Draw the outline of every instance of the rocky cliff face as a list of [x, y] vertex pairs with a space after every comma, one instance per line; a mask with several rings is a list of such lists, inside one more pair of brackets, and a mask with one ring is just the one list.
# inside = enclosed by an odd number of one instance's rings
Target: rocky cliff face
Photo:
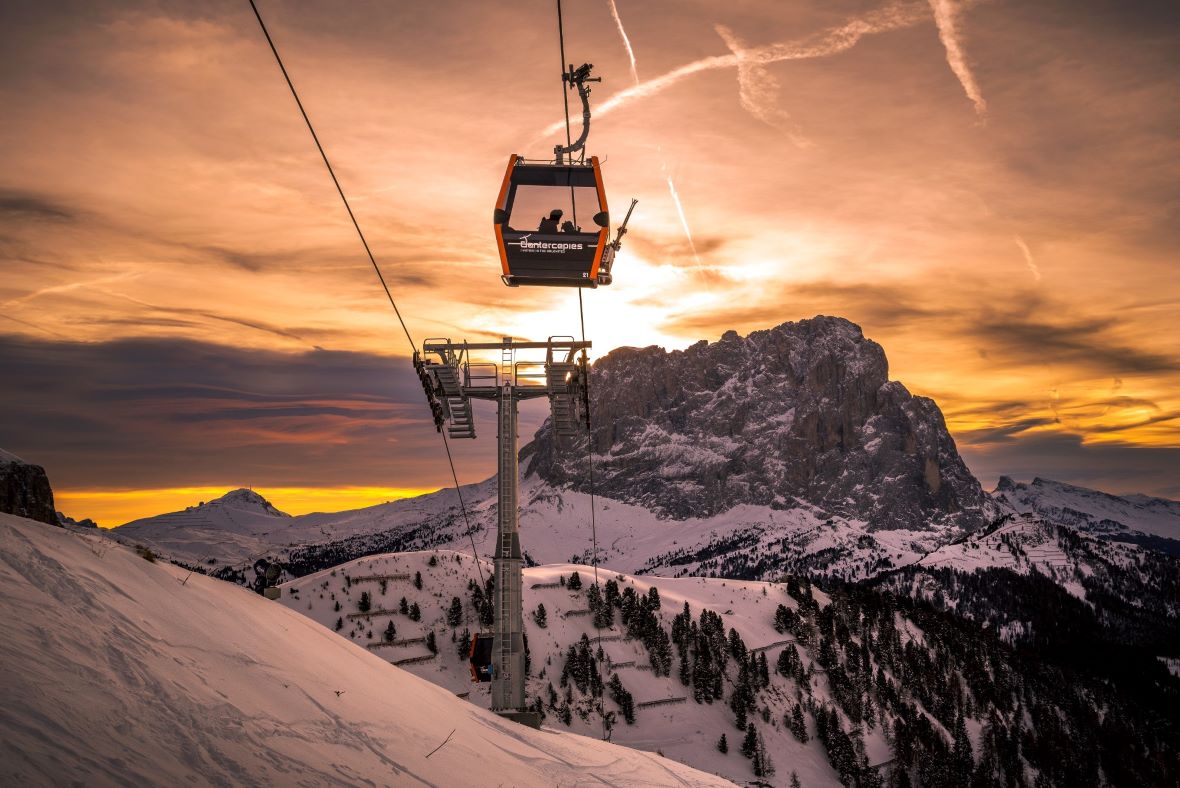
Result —
[[[592, 375], [593, 444], [597, 493], [639, 505], [672, 519], [711, 515], [745, 503], [787, 509], [810, 504], [839, 516], [864, 520], [873, 529], [916, 529], [950, 526], [973, 530], [992, 516], [994, 506], [960, 458], [937, 405], [930, 399], [912, 396], [901, 383], [889, 380], [885, 352], [848, 320], [822, 316], [740, 336], [731, 330], [714, 343], [702, 341], [683, 351], [667, 352], [658, 347], [618, 349], [596, 362]], [[548, 421], [522, 453], [525, 470], [555, 485], [587, 491], [586, 439], [556, 448]]]
[[12, 454], [0, 449], [0, 511], [53, 525], [59, 525], [55, 509], [52, 490], [45, 472], [41, 466], [29, 464]]

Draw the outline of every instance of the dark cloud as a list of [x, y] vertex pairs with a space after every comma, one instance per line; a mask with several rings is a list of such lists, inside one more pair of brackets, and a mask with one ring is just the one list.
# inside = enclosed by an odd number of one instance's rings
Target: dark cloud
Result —
[[969, 445], [980, 445], [1004, 442], [1010, 442], [1018, 435], [1036, 427], [1045, 426], [1056, 423], [1057, 419], [1041, 417], [1032, 417], [1018, 420], [998, 427], [976, 430], [959, 431], [957, 438], [962, 442]]
[[[400, 487], [433, 487], [449, 485], [449, 468], [422, 397], [420, 384], [408, 359], [364, 353], [317, 350], [294, 353], [238, 349], [181, 339], [131, 339], [100, 343], [55, 342], [0, 336], [0, 367], [4, 372], [0, 395], [0, 446], [45, 465], [55, 485], [62, 488], [141, 488], [244, 483], [285, 487], [361, 485]], [[461, 479], [467, 483], [494, 474], [494, 440], [452, 442]], [[522, 407], [521, 436], [526, 441], [545, 416], [544, 407]], [[481, 406], [477, 415], [484, 435], [494, 435], [494, 412]]]
[[1052, 322], [1016, 315], [984, 316], [960, 329], [980, 342], [992, 352], [1003, 354], [1007, 359], [1024, 363], [1056, 363], [1085, 367], [1110, 373], [1171, 373], [1180, 370], [1180, 357], [1147, 351], [1117, 340], [1111, 336], [1119, 321], [1114, 318], [1090, 318]]
[[49, 198], [28, 193], [0, 190], [0, 223], [34, 221], [66, 222], [75, 220], [76, 215], [73, 210]]
[[970, 467], [987, 489], [993, 488], [1000, 475], [1009, 475], [1021, 481], [1038, 476], [1119, 494], [1140, 493], [1180, 499], [1180, 448], [1158, 448], [1108, 444], [1086, 444], [1079, 436], [1064, 434], [1039, 434], [1023, 437], [1018, 441], [1002, 442], [984, 446], [960, 446], [960, 451]]
[[1125, 432], [1130, 430], [1152, 425], [1172, 422], [1180, 420], [1180, 412], [1171, 412], [1160, 414], [1128, 424], [1102, 425], [1093, 426], [1089, 428], [1089, 432], [1100, 433], [1110, 433]]
[[[870, 335], [877, 331], [901, 328], [935, 330], [942, 338], [957, 336], [975, 346], [981, 357], [997, 367], [1054, 364], [1112, 375], [1139, 373], [1180, 373], [1180, 356], [1145, 350], [1122, 339], [1132, 322], [1117, 316], [1064, 317], [1075, 311], [1064, 301], [1032, 292], [1012, 291], [1010, 285], [970, 281], [956, 289], [947, 288], [940, 300], [933, 300], [918, 287], [824, 280], [782, 287], [779, 293], [764, 293], [761, 302], [728, 306], [720, 309], [672, 315], [662, 326], [668, 331], [718, 333], [731, 328], [744, 332], [819, 313], [843, 315], [863, 326]], [[1062, 315], [1050, 320], [1047, 315]]]

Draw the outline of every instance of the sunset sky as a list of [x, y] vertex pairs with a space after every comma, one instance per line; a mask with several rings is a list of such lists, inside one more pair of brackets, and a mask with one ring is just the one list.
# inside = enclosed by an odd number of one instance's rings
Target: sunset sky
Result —
[[[1109, 490], [1180, 497], [1180, 6], [1173, 2], [954, 0], [651, 1], [566, 0], [567, 59], [596, 64], [590, 153], [600, 156], [613, 210], [640, 199], [611, 287], [586, 293], [587, 329], [597, 356], [622, 345], [682, 346], [822, 314], [847, 316], [886, 349], [891, 377], [938, 402], [969, 465], [989, 489], [1000, 474], [1054, 478]], [[409, 349], [246, 2], [58, 2], [18, 0], [0, 4], [0, 446], [47, 468], [64, 512], [112, 525], [251, 485], [291, 512], [348, 509], [450, 484], [449, 470], [407, 358]], [[502, 287], [490, 218], [508, 154], [548, 155], [562, 114], [554, 3], [257, 1], [416, 340], [578, 333], [577, 295], [570, 290]], [[492, 476], [495, 427], [484, 411], [480, 441], [455, 443], [462, 482]], [[525, 406], [522, 442], [544, 417], [544, 405]]]

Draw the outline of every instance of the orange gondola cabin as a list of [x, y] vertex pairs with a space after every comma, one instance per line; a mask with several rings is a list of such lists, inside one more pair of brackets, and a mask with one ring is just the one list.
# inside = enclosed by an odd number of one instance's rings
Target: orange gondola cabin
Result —
[[561, 286], [594, 288], [612, 283], [611, 269], [636, 200], [632, 203], [613, 241], [609, 240], [610, 216], [598, 157], [586, 157], [585, 147], [590, 128], [589, 84], [600, 80], [591, 76], [591, 63], [575, 69], [571, 64], [561, 80], [571, 89], [576, 89], [582, 105], [582, 132], [576, 140], [569, 141], [568, 107], [566, 119], [567, 145], [555, 145], [553, 160], [530, 161], [517, 154], [511, 154], [494, 210], [494, 227], [502, 268], [502, 281], [507, 285]]
[[510, 286], [529, 285], [587, 287], [611, 284], [610, 271], [614, 250], [608, 239], [610, 222], [609, 211], [598, 158], [592, 156], [586, 162], [542, 163], [529, 162], [514, 153], [510, 158], [494, 213], [495, 232], [502, 265], [504, 283]]

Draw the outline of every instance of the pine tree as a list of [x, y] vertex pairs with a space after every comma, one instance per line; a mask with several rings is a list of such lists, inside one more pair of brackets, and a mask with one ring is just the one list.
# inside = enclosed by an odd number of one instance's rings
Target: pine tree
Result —
[[790, 784], [790, 788], [801, 788], [801, 784], [796, 772], [792, 771], [791, 775]]
[[437, 566], [438, 561], [436, 555], [432, 554], [428, 562], [428, 566], [433, 567]]
[[797, 703], [794, 705], [787, 722], [787, 726], [798, 741], [805, 744], [809, 739], [806, 723], [801, 704]]
[[407, 615], [409, 611], [408, 607], [408, 603], [407, 598], [403, 596], [400, 600], [399, 605], [399, 612], [404, 615]]
[[746, 728], [746, 733], [741, 748], [742, 755], [748, 758], [753, 758], [758, 746], [758, 739], [757, 732], [752, 721]]
[[767, 750], [763, 736], [759, 733], [756, 738], [755, 749], [752, 759], [752, 766], [755, 776], [760, 777], [765, 777], [772, 776], [775, 771], [774, 767]]
[[619, 707], [627, 724], [634, 724], [635, 718], [633, 697], [630, 692], [625, 689], [617, 673], [613, 673], [608, 684], [612, 698]]
[[965, 785], [969, 782], [971, 774], [974, 769], [974, 763], [971, 744], [966, 730], [964, 716], [961, 710], [956, 718], [953, 734], [952, 767], [953, 778], [957, 785]]
[[454, 629], [462, 622], [463, 614], [463, 609], [461, 599], [456, 596], [452, 600], [447, 612], [446, 619], [448, 626]]
[[654, 585], [649, 589], [648, 596], [648, 600], [653, 610], [659, 610], [661, 606], [661, 601], [658, 589]]
[[717, 745], [718, 751], [724, 754], [728, 754], [728, 745], [726, 735], [723, 733], [720, 738]]
[[343, 629], [344, 623], [342, 617], [339, 617], [336, 622], [334, 626], [335, 631], [339, 632]]
[[457, 654], [460, 660], [468, 660], [471, 648], [471, 634], [469, 629], [465, 628], [458, 642]]
[[432, 654], [438, 654], [438, 649], [435, 632], [432, 630], [427, 633], [425, 645]]
[[737, 661], [744, 661], [747, 653], [747, 649], [739, 633], [732, 627], [729, 632], [728, 642], [729, 652], [732, 657]]
[[621, 597], [618, 584], [616, 580], [612, 578], [605, 583], [604, 588], [604, 602], [612, 607], [621, 607]]
[[396, 626], [391, 618], [383, 634], [383, 638], [385, 642], [393, 642], [396, 637]]
[[781, 634], [786, 632], [790, 629], [793, 622], [794, 615], [792, 611], [783, 604], [779, 604], [776, 609], [774, 620], [774, 629]]
[[371, 609], [371, 597], [370, 592], [366, 591], [361, 593], [358, 603], [358, 611], [362, 613], [368, 613]]
[[575, 571], [570, 576], [566, 585], [569, 590], [576, 591], [582, 589], [582, 582], [579, 573]]
[[415, 573], [413, 582], [416, 589], [422, 591], [423, 585], [422, 579], [420, 571], [416, 571]]
[[533, 614], [533, 620], [538, 627], [543, 629], [547, 628], [547, 612], [543, 603], [539, 603]]
[[494, 622], [494, 605], [492, 591], [492, 581], [490, 577], [488, 582], [489, 586], [486, 593], [479, 592], [475, 606], [479, 616], [480, 623], [486, 627], [490, 627]]
[[341, 605], [339, 601], [337, 600], [334, 604], [333, 610], [338, 613], [341, 609]]
[[604, 598], [598, 584], [594, 583], [587, 588], [587, 598], [588, 606], [592, 613], [594, 626], [599, 629], [609, 627], [613, 624], [614, 608]]
[[409, 618], [413, 621], [417, 622], [421, 620], [421, 609], [416, 601], [409, 606], [408, 612]]

